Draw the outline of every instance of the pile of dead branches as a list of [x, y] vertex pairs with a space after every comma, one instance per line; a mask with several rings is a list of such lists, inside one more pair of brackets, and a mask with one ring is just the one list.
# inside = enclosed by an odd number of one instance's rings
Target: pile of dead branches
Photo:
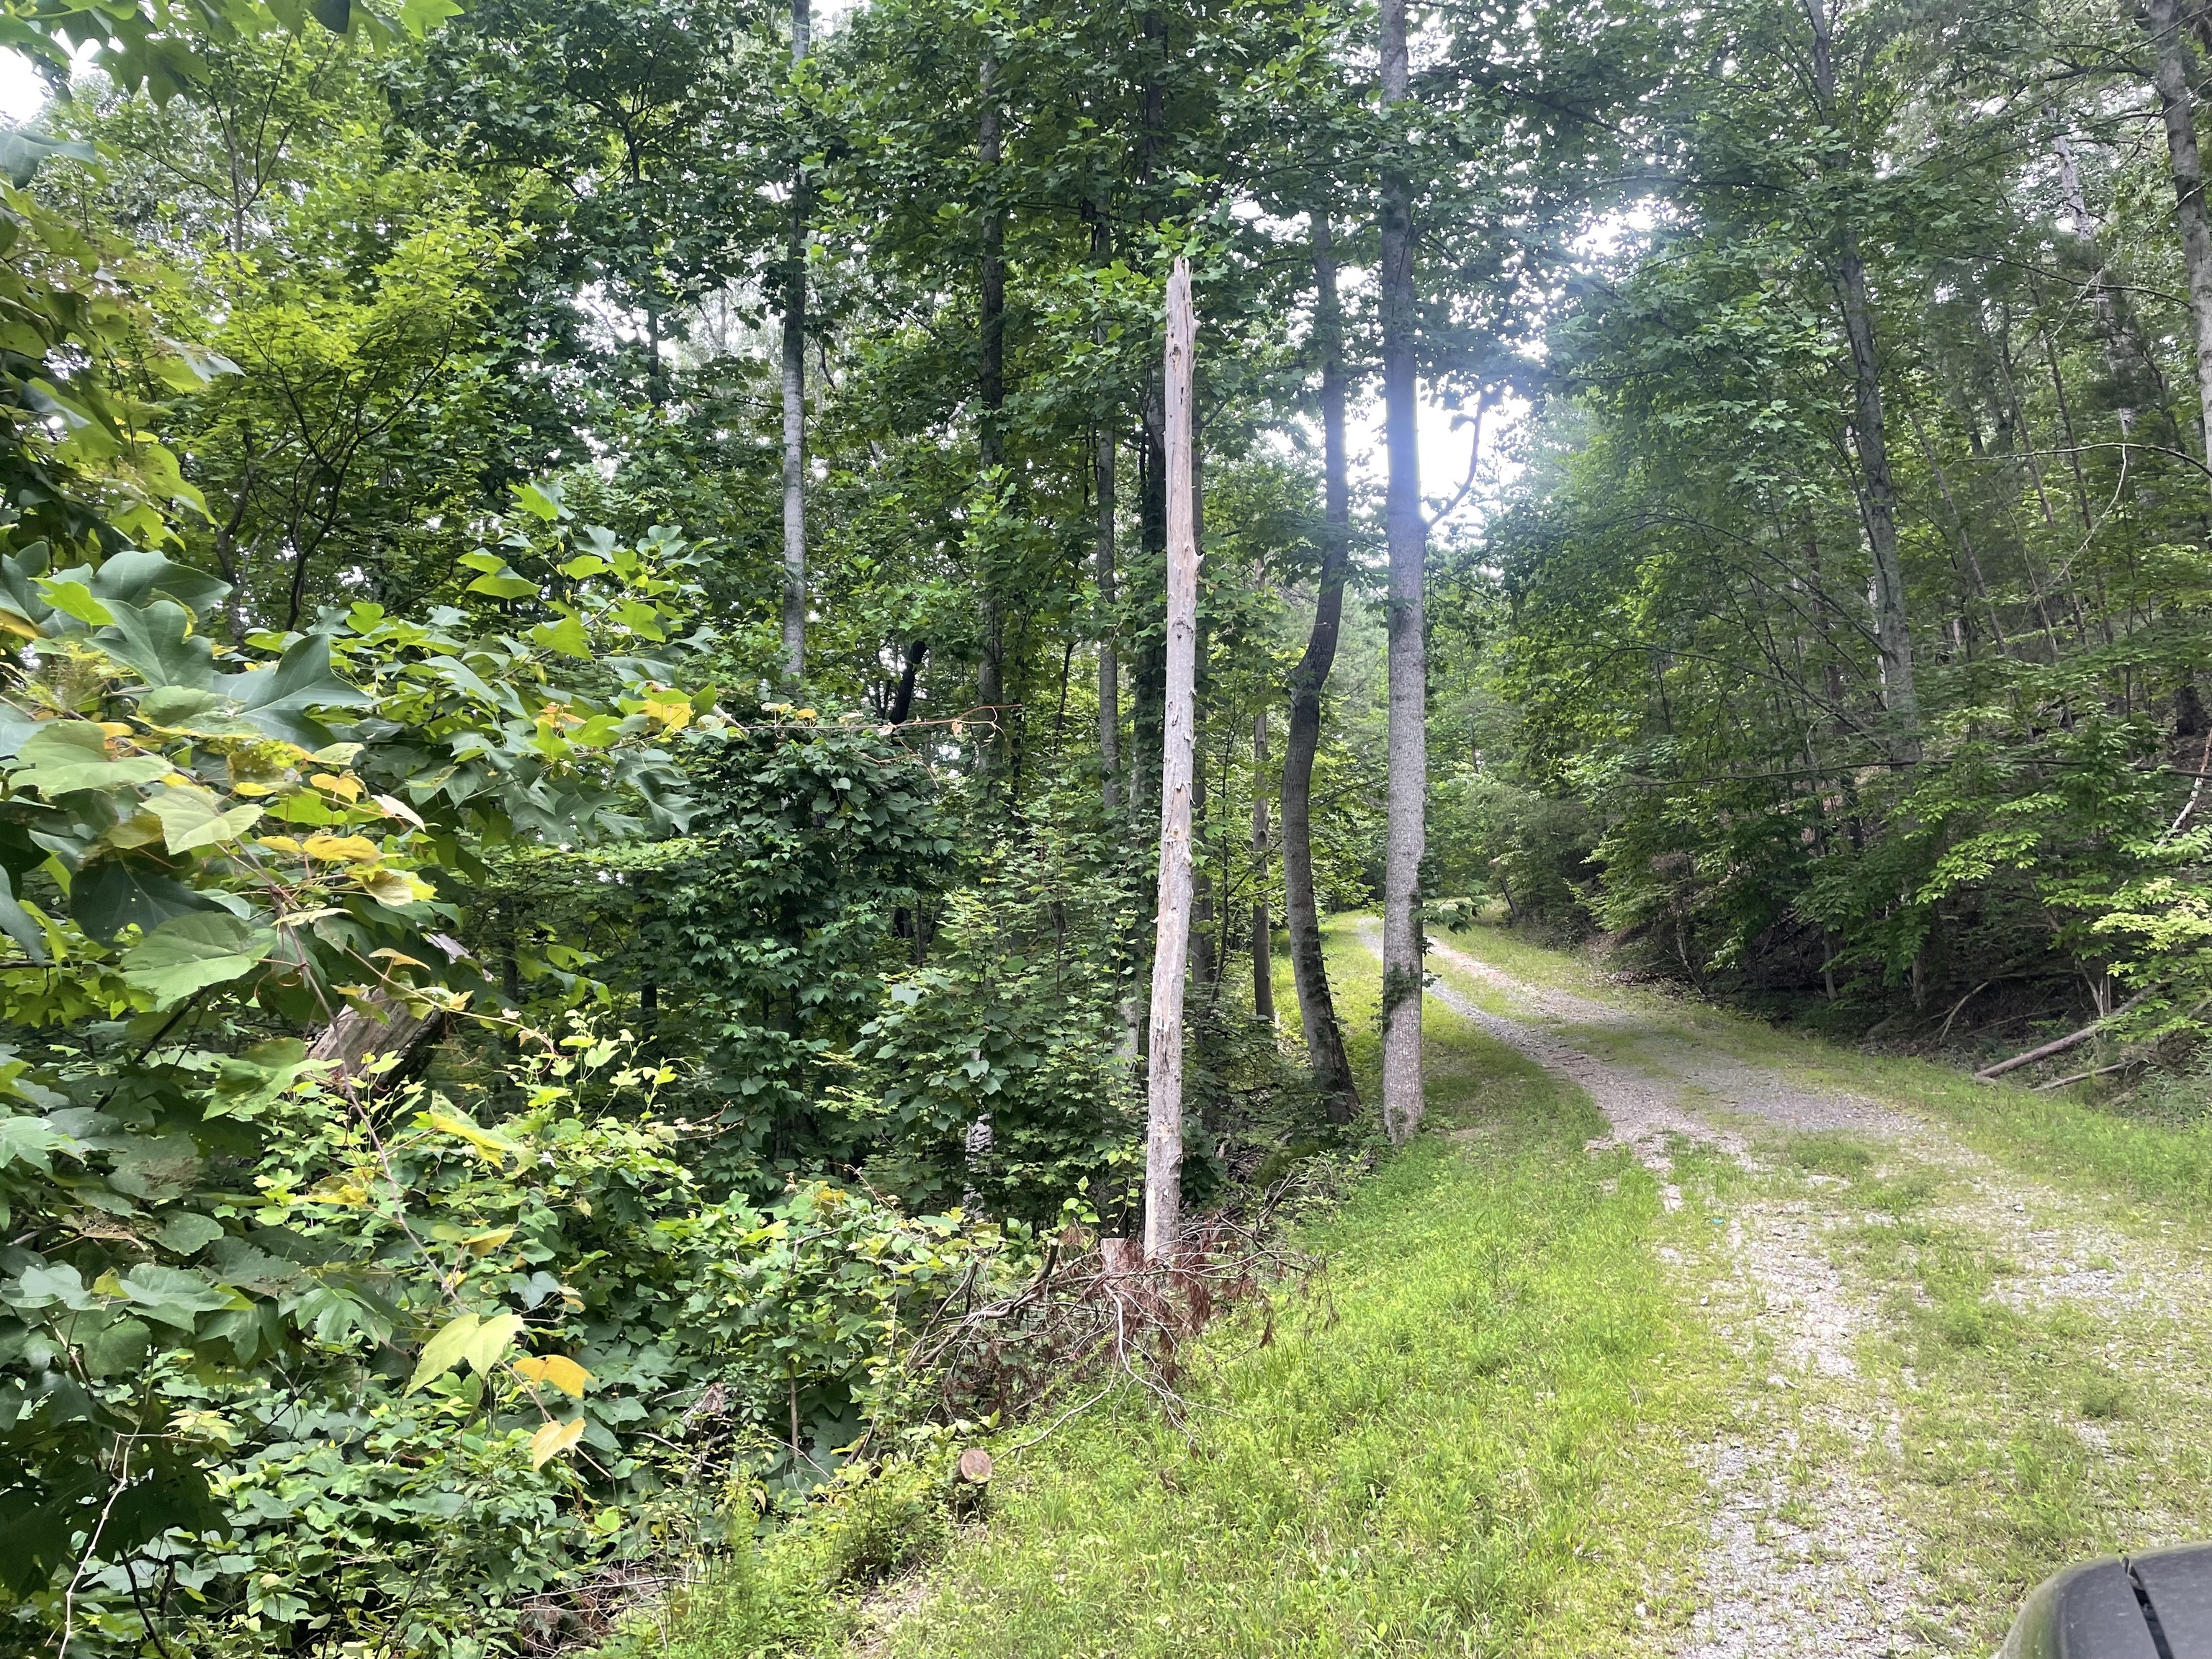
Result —
[[1187, 1227], [1174, 1252], [1147, 1263], [1134, 1240], [1092, 1237], [1072, 1226], [1049, 1244], [1036, 1273], [1012, 1292], [988, 1293], [975, 1268], [935, 1305], [892, 1357], [908, 1375], [931, 1379], [933, 1414], [950, 1421], [1021, 1409], [1088, 1389], [1091, 1396], [1056, 1418], [1028, 1443], [1031, 1444], [1127, 1377], [1154, 1395], [1171, 1420], [1182, 1424], [1185, 1404], [1177, 1391], [1187, 1346], [1222, 1316], [1256, 1300], [1261, 1305], [1260, 1346], [1273, 1340], [1275, 1288], [1310, 1289], [1320, 1263], [1289, 1248], [1264, 1214], [1248, 1221], [1215, 1214]]

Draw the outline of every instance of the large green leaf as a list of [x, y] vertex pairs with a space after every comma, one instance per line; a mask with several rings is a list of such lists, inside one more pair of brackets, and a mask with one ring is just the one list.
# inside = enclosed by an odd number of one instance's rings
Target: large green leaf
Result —
[[9, 183], [20, 189], [28, 185], [43, 162], [53, 155], [90, 162], [95, 156], [92, 144], [81, 141], [59, 141], [21, 130], [0, 131], [0, 174], [4, 174]]
[[237, 1293], [189, 1269], [142, 1262], [120, 1281], [122, 1289], [148, 1316], [190, 1332], [197, 1315], [234, 1306]]
[[[234, 842], [262, 817], [262, 808], [249, 805], [223, 809], [216, 797], [197, 787], [172, 787], [151, 798], [146, 805], [161, 823], [166, 848], [173, 854]], [[0, 913], [0, 926], [4, 926], [4, 913]]]
[[145, 607], [159, 598], [172, 600], [201, 617], [220, 606], [232, 591], [230, 585], [206, 573], [173, 562], [158, 554], [134, 550], [115, 554], [102, 562], [88, 584], [93, 593], [102, 600]]
[[127, 927], [135, 924], [149, 934], [173, 918], [220, 908], [216, 902], [160, 871], [138, 863], [111, 859], [77, 873], [70, 890], [70, 914], [88, 937], [111, 942]]
[[43, 963], [46, 961], [43, 932], [15, 896], [14, 884], [6, 869], [0, 866], [0, 931], [21, 946], [33, 963]]
[[276, 665], [218, 680], [216, 688], [235, 701], [244, 719], [269, 734], [313, 750], [330, 742], [330, 734], [307, 715], [315, 708], [366, 707], [374, 700], [367, 694], [337, 678], [331, 671], [327, 638], [312, 634], [294, 641]]
[[164, 598], [143, 609], [118, 598], [104, 601], [113, 623], [93, 635], [93, 641], [113, 657], [131, 667], [151, 686], [203, 689], [211, 686], [215, 678], [211, 641], [192, 632], [191, 614], [182, 605]]
[[259, 964], [277, 943], [275, 930], [253, 927], [225, 911], [179, 916], [167, 922], [122, 956], [122, 964], [126, 982], [154, 997], [158, 1009], [169, 1007], [200, 989], [243, 976]]
[[52, 721], [21, 745], [11, 781], [16, 789], [34, 789], [48, 799], [81, 790], [120, 788], [154, 781], [171, 770], [168, 761], [152, 756], [110, 760], [106, 753], [106, 735], [98, 725], [87, 720], [64, 720]]

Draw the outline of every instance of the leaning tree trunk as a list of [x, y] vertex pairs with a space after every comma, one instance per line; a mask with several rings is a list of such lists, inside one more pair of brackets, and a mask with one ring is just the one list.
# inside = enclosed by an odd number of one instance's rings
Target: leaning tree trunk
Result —
[[1255, 714], [1254, 722], [1254, 780], [1251, 825], [1251, 849], [1254, 865], [1251, 946], [1254, 979], [1255, 1017], [1272, 1028], [1277, 1020], [1273, 987], [1272, 933], [1267, 896], [1268, 811], [1265, 784], [1268, 757], [1267, 713], [1263, 708]]
[[1348, 474], [1345, 434], [1346, 386], [1341, 319], [1331, 229], [1325, 212], [1311, 216], [1316, 286], [1316, 337], [1321, 355], [1321, 407], [1324, 447], [1324, 528], [1316, 611], [1307, 646], [1291, 677], [1289, 725], [1281, 788], [1281, 821], [1287, 933], [1308, 1060], [1334, 1122], [1350, 1122], [1358, 1109], [1358, 1093], [1342, 1042], [1327, 975], [1314, 885], [1310, 817], [1312, 773], [1318, 745], [1322, 696], [1337, 648], [1350, 542]]
[[[1402, 159], [1394, 155], [1382, 176], [1379, 291], [1387, 443], [1386, 536], [1388, 550], [1388, 818], [1383, 902], [1382, 1077], [1384, 1126], [1394, 1142], [1402, 1144], [1417, 1130], [1424, 1111], [1422, 1054], [1423, 939], [1418, 876], [1425, 849], [1425, 522], [1419, 493], [1411, 192]], [[1382, 0], [1381, 80], [1385, 106], [1404, 102], [1409, 90], [1406, 0]]]
[[[1862, 475], [1861, 505], [1874, 570], [1875, 623], [1884, 705], [1893, 719], [1893, 750], [1902, 758], [1917, 752], [1918, 714], [1906, 595], [1897, 536], [1897, 495], [1887, 453], [1877, 342], [1858, 233], [1847, 203], [1838, 228], [1836, 284], [1852, 368], [1856, 416], [1854, 433]], [[1813, 32], [1815, 91], [1824, 111], [1832, 110], [1837, 99], [1826, 7], [1817, 0], [1805, 8]]]
[[[802, 167], [793, 179], [786, 263], [781, 346], [784, 575], [782, 601], [782, 644], [786, 678], [795, 687], [804, 675], [807, 600], [805, 507], [805, 333], [807, 295], [806, 181]], [[791, 0], [792, 62], [794, 67], [807, 56], [810, 42], [809, 0]]]
[[[999, 486], [995, 475], [1003, 462], [1005, 277], [1003, 216], [996, 195], [1002, 145], [994, 57], [986, 54], [980, 66], [979, 159], [985, 176], [979, 283], [980, 412], [978, 425], [978, 465], [994, 489]], [[994, 771], [1002, 765], [1010, 742], [1005, 718], [1003, 618], [994, 575], [988, 569], [981, 573], [982, 647], [978, 672], [978, 698], [989, 714], [988, 751]]]
[[2208, 224], [2191, 87], [2194, 51], [2180, 24], [2177, 0], [2148, 0], [2145, 15], [2155, 52], [2154, 83], [2159, 95], [2167, 137], [2193, 330], [2196, 377], [2199, 393], [2202, 435], [2212, 459], [2212, 224]]
[[1148, 1260], [1159, 1260], [1172, 1251], [1180, 1224], [1184, 1004], [1193, 902], [1192, 817], [1199, 556], [1194, 532], [1192, 482], [1192, 377], [1195, 329], [1188, 263], [1178, 258], [1168, 285], [1164, 402], [1169, 482], [1166, 603], [1166, 684], [1161, 763], [1162, 787], [1158, 896], [1151, 1004], [1145, 1245]]

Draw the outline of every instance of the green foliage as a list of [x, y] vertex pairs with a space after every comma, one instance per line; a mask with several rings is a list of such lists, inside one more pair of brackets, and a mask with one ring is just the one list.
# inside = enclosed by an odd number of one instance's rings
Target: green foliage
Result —
[[[1496, 1650], [1552, 1653], [1616, 1637], [1654, 1562], [1690, 1559], [1704, 1540], [1690, 1525], [1674, 1437], [1696, 1434], [1698, 1388], [1714, 1357], [1672, 1320], [1647, 1242], [1657, 1195], [1638, 1170], [1625, 1165], [1616, 1195], [1579, 1152], [1588, 1112], [1534, 1067], [1431, 1006], [1432, 1112], [1480, 1137], [1426, 1142], [1386, 1168], [1300, 1239], [1332, 1263], [1320, 1285], [1281, 1298], [1264, 1343], [1244, 1326], [1226, 1331], [1185, 1431], [1171, 1426], [1133, 1389], [1062, 1428], [1042, 1448], [1001, 1462], [1000, 1511], [988, 1532], [960, 1545], [890, 1639], [892, 1651], [918, 1655], [1144, 1654], [1185, 1650], [1194, 1638], [1212, 1653], [1268, 1655], [1300, 1643], [1386, 1640], [1413, 1651], [1479, 1643]], [[1344, 994], [1371, 1007], [1371, 958], [1345, 975]], [[703, 1626], [742, 1644], [742, 1626]]]

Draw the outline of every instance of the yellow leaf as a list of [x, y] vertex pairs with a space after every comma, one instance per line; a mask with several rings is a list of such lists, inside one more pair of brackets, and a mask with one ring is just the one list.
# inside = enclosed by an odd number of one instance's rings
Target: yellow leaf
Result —
[[40, 629], [27, 619], [10, 611], [0, 610], [0, 629], [26, 639], [35, 640], [44, 637]]
[[309, 837], [304, 845], [304, 852], [311, 859], [326, 862], [361, 862], [374, 861], [380, 857], [380, 849], [365, 836], [319, 834]]
[[127, 738], [133, 734], [134, 728], [129, 723], [116, 721], [99, 721], [100, 728], [110, 738]]
[[471, 1143], [495, 1164], [502, 1162], [505, 1155], [511, 1152], [520, 1158], [523, 1150], [506, 1137], [485, 1130], [463, 1118], [434, 1110], [426, 1115], [428, 1127], [442, 1133], [456, 1136]]
[[341, 776], [325, 773], [318, 773], [311, 775], [308, 781], [311, 785], [339, 795], [349, 802], [358, 800], [364, 787], [359, 778], [349, 774]]
[[556, 1354], [540, 1358], [526, 1358], [514, 1362], [514, 1370], [529, 1382], [546, 1383], [574, 1398], [580, 1399], [593, 1379], [589, 1372], [574, 1360], [564, 1355]]
[[359, 1183], [333, 1176], [325, 1179], [303, 1195], [304, 1201], [318, 1204], [346, 1206], [357, 1206], [366, 1202], [368, 1195], [365, 1188]]
[[380, 903], [395, 908], [407, 905], [430, 895], [428, 887], [402, 872], [378, 869], [356, 871], [364, 889]]
[[585, 1427], [584, 1419], [580, 1417], [568, 1423], [547, 1421], [532, 1435], [530, 1443], [533, 1468], [542, 1468], [547, 1462], [572, 1449], [580, 1439]]
[[289, 854], [301, 854], [303, 849], [301, 842], [293, 837], [283, 836], [267, 836], [256, 838], [257, 843], [269, 851]]
[[371, 959], [386, 959], [395, 964], [416, 968], [424, 968], [427, 964], [419, 960], [390, 947], [384, 947], [371, 952]]
[[282, 786], [253, 780], [240, 780], [232, 782], [232, 792], [239, 795], [252, 798], [264, 798], [278, 793]]
[[642, 712], [672, 730], [680, 729], [690, 723], [693, 711], [688, 701], [679, 699], [666, 701], [649, 697], [644, 700]]
[[464, 1247], [475, 1255], [484, 1256], [508, 1242], [514, 1236], [515, 1229], [512, 1226], [488, 1231], [463, 1240]]

